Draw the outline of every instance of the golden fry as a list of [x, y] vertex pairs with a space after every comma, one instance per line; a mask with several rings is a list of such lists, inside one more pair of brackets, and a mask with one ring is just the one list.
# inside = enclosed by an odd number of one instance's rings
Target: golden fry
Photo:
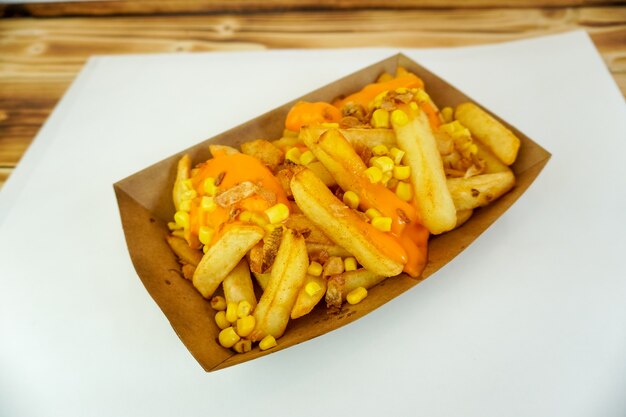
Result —
[[457, 210], [463, 210], [472, 209], [486, 205], [498, 198], [510, 190], [515, 185], [515, 178], [511, 170], [497, 173], [479, 175], [469, 178], [451, 178], [447, 180], [447, 185], [452, 197]]
[[264, 229], [253, 225], [237, 225], [229, 227], [209, 249], [204, 255], [197, 267], [193, 277], [193, 284], [205, 298], [211, 297], [215, 291], [225, 278], [235, 267], [239, 262], [252, 247], [264, 237]]
[[194, 249], [189, 246], [186, 240], [179, 237], [169, 235], [165, 238], [168, 244], [172, 250], [183, 263], [189, 264], [195, 267], [200, 263], [203, 254], [200, 250]]
[[[376, 128], [351, 128], [347, 129], [336, 129], [354, 146], [365, 146], [369, 148], [382, 144], [390, 148], [396, 145], [396, 139], [394, 131], [390, 129]], [[330, 128], [320, 126], [310, 127], [310, 133], [315, 136], [319, 137]]]
[[278, 338], [284, 333], [299, 292], [305, 281], [309, 262], [304, 238], [291, 229], [286, 229], [282, 236], [281, 244], [266, 288], [254, 312], [256, 323], [255, 329], [250, 336], [251, 340], [258, 341], [269, 335]]
[[473, 213], [473, 209], [467, 209], [463, 210], [458, 210], [457, 213], [457, 223], [455, 227], [455, 229], [461, 226], [471, 217]]
[[257, 282], [263, 291], [264, 290], [265, 290], [268, 284], [271, 274], [271, 272], [265, 273], [260, 273], [252, 271], [253, 275], [254, 275]]
[[503, 162], [507, 165], [511, 165], [515, 161], [520, 145], [520, 140], [507, 128], [485, 111], [473, 103], [467, 103], [459, 104], [455, 110], [454, 118], [469, 129], [473, 136], [482, 142]]
[[237, 265], [226, 277], [223, 282], [224, 295], [227, 302], [233, 302], [238, 303], [241, 301], [247, 301], [254, 308], [257, 303], [252, 281], [250, 275], [250, 270], [246, 260], [244, 257]]
[[354, 271], [350, 271], [329, 277], [327, 284], [327, 288], [325, 298], [328, 307], [340, 308], [342, 303], [345, 299], [346, 295], [356, 288], [361, 287], [369, 289], [386, 279], [386, 277], [372, 272], [362, 268]]
[[272, 170], [277, 169], [275, 168], [284, 161], [284, 153], [270, 142], [266, 140], [259, 139], [243, 143], [241, 146], [242, 153], [252, 156], [258, 159]]
[[484, 174], [494, 173], [508, 171], [511, 169], [498, 158], [482, 143], [478, 140], [475, 140], [474, 143], [477, 147], [477, 152], [476, 156], [486, 164]]
[[315, 161], [308, 164], [307, 167], [317, 175], [321, 179], [323, 183], [329, 187], [331, 187], [337, 184], [335, 179], [333, 176], [320, 161]]
[[291, 312], [291, 319], [296, 319], [310, 313], [323, 297], [326, 291], [326, 279], [320, 276], [307, 275], [306, 280], [299, 292], [294, 306]]
[[333, 245], [333, 242], [312, 222], [303, 214], [292, 214], [285, 222], [285, 226], [289, 228], [297, 231], [305, 237], [306, 244], [317, 243], [327, 245]]
[[212, 155], [214, 155], [217, 153], [223, 153], [226, 155], [230, 155], [237, 154], [241, 153], [235, 148], [230, 146], [224, 145], [219, 145], [211, 144], [213, 145], [209, 145], [209, 149]]
[[177, 211], [180, 209], [180, 203], [184, 200], [183, 195], [187, 189], [185, 188], [184, 181], [190, 178], [190, 169], [191, 161], [189, 155], [185, 154], [179, 161], [177, 165], [177, 172], [172, 195], [174, 204]]

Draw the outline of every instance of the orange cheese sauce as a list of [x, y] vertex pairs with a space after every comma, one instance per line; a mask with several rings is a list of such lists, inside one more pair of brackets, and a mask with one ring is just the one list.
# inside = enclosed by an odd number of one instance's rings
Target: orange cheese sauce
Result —
[[369, 84], [361, 90], [333, 103], [338, 109], [348, 103], [352, 103], [360, 105], [367, 109], [370, 102], [381, 93], [390, 90], [394, 90], [401, 87], [408, 88], [423, 88], [424, 84], [422, 80], [415, 75], [410, 73], [405, 75], [400, 76], [388, 81]]
[[336, 107], [328, 103], [324, 102], [308, 103], [310, 102], [299, 102], [293, 106], [286, 117], [285, 126], [287, 129], [295, 132], [299, 131], [302, 126], [317, 125], [324, 123], [329, 123], [338, 122], [342, 116], [340, 110]]
[[[193, 187], [200, 197], [204, 195], [204, 180], [210, 177], [217, 178], [220, 174], [224, 173], [223, 179], [218, 188], [227, 189], [246, 181], [254, 183], [276, 194], [276, 203], [282, 203], [290, 207], [290, 203], [278, 181], [272, 174], [270, 170], [254, 157], [243, 154], [226, 155], [222, 153], [216, 153], [213, 158], [200, 165], [192, 180]], [[200, 208], [200, 198], [193, 200], [190, 215], [190, 227], [192, 234], [197, 235], [201, 226], [208, 226], [219, 231], [221, 226], [229, 222], [229, 215], [228, 210], [218, 205], [215, 210], [209, 213]], [[262, 197], [255, 194], [236, 203], [233, 207], [251, 211], [263, 211], [270, 207], [270, 203]], [[214, 240], [220, 234], [216, 233]]]

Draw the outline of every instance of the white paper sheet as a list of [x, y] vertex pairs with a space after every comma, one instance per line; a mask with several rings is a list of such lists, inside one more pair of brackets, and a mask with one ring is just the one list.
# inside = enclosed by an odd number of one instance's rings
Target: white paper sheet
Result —
[[[112, 187], [114, 182], [185, 147], [227, 129], [317, 87], [399, 51], [395, 49], [366, 49], [101, 57], [91, 58], [0, 193], [0, 416], [162, 416], [293, 415], [562, 416], [622, 416], [626, 414], [626, 277], [622, 261], [626, 252], [624, 217], [626, 210], [626, 105], [587, 34], [579, 32], [506, 44], [456, 49], [402, 50], [505, 118], [553, 153], [552, 160], [528, 192], [477, 241], [437, 275], [354, 324], [286, 351], [207, 375], [186, 350], [136, 276], [127, 253]], [[98, 158], [85, 158], [96, 149]]]

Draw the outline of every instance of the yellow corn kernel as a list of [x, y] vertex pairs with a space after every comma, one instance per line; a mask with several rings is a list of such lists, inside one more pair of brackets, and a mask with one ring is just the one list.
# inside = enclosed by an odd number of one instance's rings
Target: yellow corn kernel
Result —
[[389, 112], [384, 109], [378, 109], [373, 112], [371, 120], [372, 126], [375, 128], [389, 128]]
[[176, 230], [172, 231], [172, 235], [177, 237], [185, 239], [186, 238], [185, 233], [186, 232], [182, 229], [178, 229], [180, 230]]
[[236, 323], [236, 331], [239, 336], [244, 337], [248, 336], [253, 330], [255, 326], [255, 317], [250, 315], [246, 316], [238, 319]]
[[388, 93], [388, 89], [378, 94], [368, 105], [369, 108], [374, 108], [379, 107], [382, 103], [382, 101]]
[[384, 172], [382, 177], [381, 182], [384, 186], [388, 186], [388, 184], [389, 180], [393, 178], [393, 172], [391, 171], [387, 171], [389, 172]]
[[448, 123], [452, 121], [453, 119], [453, 109], [450, 107], [444, 107], [441, 111], [440, 113], [443, 119], [444, 123]]
[[396, 194], [401, 200], [406, 201], [410, 201], [412, 198], [412, 189], [411, 184], [401, 181], [397, 183], [396, 190]]
[[348, 257], [344, 259], [344, 270], [347, 271], [353, 271], [357, 269], [357, 263], [355, 258], [353, 257]]
[[408, 116], [405, 112], [399, 109], [397, 109], [392, 112], [391, 117], [392, 123], [397, 125], [402, 126], [406, 125], [409, 121]]
[[205, 194], [209, 196], [214, 196], [216, 195], [218, 190], [216, 185], [215, 184], [215, 178], [211, 177], [209, 177], [204, 180], [203, 185], [203, 189]]
[[286, 152], [285, 157], [286, 160], [289, 160], [297, 164], [300, 164], [301, 151], [296, 147], [292, 147]]
[[469, 148], [470, 153], [475, 155], [477, 153], [478, 149], [477, 145], [472, 143]]
[[214, 234], [214, 229], [211, 228], [207, 226], [203, 226], [199, 228], [198, 236], [200, 241], [203, 245], [205, 245], [210, 244], [213, 238]]
[[394, 166], [394, 161], [390, 158], [387, 156], [379, 156], [374, 162], [374, 167], [376, 167], [380, 169], [383, 173], [386, 172], [392, 171]]
[[182, 227], [175, 222], [168, 222], [168, 226], [169, 230], [173, 231], [174, 230], [178, 230]]
[[343, 202], [349, 207], [353, 209], [357, 209], [359, 205], [360, 201], [359, 197], [355, 192], [351, 191], [346, 191], [343, 196]]
[[416, 99], [420, 102], [425, 102], [430, 100], [429, 95], [422, 89], [418, 89], [416, 96]]
[[391, 217], [384, 217], [380, 216], [382, 217], [376, 217], [371, 220], [371, 224], [377, 229], [384, 232], [388, 232], [391, 231], [392, 219]]
[[203, 249], [203, 252], [205, 255], [208, 251], [210, 247], [210, 245], [204, 245], [202, 251]]
[[308, 150], [301, 154], [300, 159], [300, 163], [304, 165], [308, 165], [310, 163], [315, 161], [316, 159], [315, 155], [309, 150]]
[[250, 221], [255, 224], [259, 226], [264, 227], [268, 222], [267, 217], [264, 213], [256, 212], [251, 212], [251, 216]]
[[233, 346], [233, 350], [234, 350], [238, 353], [246, 353], [250, 351], [252, 347], [252, 343], [250, 340], [242, 339], [241, 339]]
[[226, 317], [229, 322], [232, 323], [236, 322], [237, 318], [238, 318], [237, 313], [237, 311], [238, 303], [234, 302], [229, 302], [227, 303], [226, 312]]
[[398, 165], [400, 166], [395, 166], [393, 169], [393, 177], [399, 180], [405, 180], [409, 178], [411, 173], [411, 167], [409, 166], [404, 166]]
[[279, 203], [265, 210], [265, 214], [266, 214], [271, 224], [277, 224], [282, 222], [289, 217], [289, 210], [287, 206], [283, 203]]
[[379, 158], [375, 156], [373, 157], [371, 157], [368, 162], [368, 166], [374, 166], [375, 161]]
[[217, 207], [216, 203], [215, 202], [214, 197], [208, 196], [203, 196], [201, 200], [201, 209], [206, 211], [209, 212], [213, 212]]
[[215, 315], [215, 321], [218, 327], [223, 330], [231, 326], [230, 322], [226, 319], [226, 315], [225, 311], [218, 311]]
[[197, 197], [197, 192], [193, 189], [183, 192], [182, 197], [183, 200], [191, 200]]
[[259, 344], [259, 348], [262, 350], [267, 350], [276, 346], [277, 346], [277, 343], [275, 339], [272, 335], [267, 335], [261, 340]]
[[378, 210], [374, 208], [369, 208], [371, 209], [367, 209], [365, 213], [367, 217], [371, 220], [377, 217], [381, 217], [382, 215]]
[[416, 103], [412, 101], [412, 102], [409, 103], [410, 108], [414, 111], [415, 111], [419, 108], [418, 107], [417, 103]]
[[339, 124], [334, 122], [324, 122], [320, 124], [322, 125], [320, 126], [327, 128], [339, 128]]
[[363, 287], [358, 287], [347, 294], [346, 299], [348, 303], [352, 305], [357, 304], [363, 300], [368, 294], [367, 290]]
[[378, 183], [381, 181], [382, 177], [382, 172], [378, 167], [372, 166], [374, 167], [367, 168], [364, 172], [365, 176], [368, 178], [371, 183]]
[[182, 211], [177, 211], [174, 216], [174, 219], [176, 223], [177, 224], [181, 227], [186, 229], [189, 228], [190, 221], [189, 217], [189, 213]]
[[401, 164], [403, 158], [405, 154], [405, 152], [395, 147], [392, 147], [389, 152], [390, 157], [393, 158], [394, 162], [396, 165]]
[[179, 209], [182, 211], [189, 212], [191, 211], [191, 200], [182, 200], [179, 205]]
[[381, 144], [374, 146], [372, 149], [372, 153], [377, 156], [385, 156], [387, 155], [389, 151], [387, 147], [383, 144]]
[[218, 338], [220, 345], [226, 348], [230, 348], [236, 344], [241, 338], [235, 331], [232, 326], [224, 329], [220, 331]]
[[395, 92], [399, 94], [403, 94], [408, 92], [408, 89], [405, 87], [399, 87], [395, 89]]
[[305, 285], [305, 291], [310, 297], [314, 297], [317, 294], [322, 290], [322, 288], [317, 282], [313, 281], [311, 281]]
[[250, 211], [244, 210], [245, 211], [241, 212], [238, 218], [240, 221], [245, 222], [251, 222], [251, 218], [252, 214]]
[[226, 310], [227, 306], [227, 304], [225, 298], [221, 296], [215, 296], [211, 298], [210, 304], [213, 309], [217, 311], [222, 311]]
[[249, 301], [243, 300], [238, 303], [237, 310], [237, 316], [240, 318], [247, 317], [245, 316], [251, 315], [250, 314], [252, 310], [252, 306]]
[[394, 78], [390, 73], [384, 72], [378, 77], [377, 82], [378, 83], [380, 83], [390, 81]]
[[310, 275], [316, 276], [320, 276], [322, 272], [323, 268], [321, 264], [317, 262], [313, 261], [312, 261], [309, 266], [306, 272]]

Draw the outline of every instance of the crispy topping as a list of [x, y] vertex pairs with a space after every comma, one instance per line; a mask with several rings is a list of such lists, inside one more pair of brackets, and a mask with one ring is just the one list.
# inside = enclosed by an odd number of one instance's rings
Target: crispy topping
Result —
[[[215, 200], [221, 207], [225, 208], [237, 203], [238, 202], [253, 195], [258, 193], [259, 187], [255, 184], [249, 181], [245, 181], [223, 192], [217, 196]], [[216, 183], [220, 177], [218, 176]], [[220, 174], [222, 178], [224, 176]]]

